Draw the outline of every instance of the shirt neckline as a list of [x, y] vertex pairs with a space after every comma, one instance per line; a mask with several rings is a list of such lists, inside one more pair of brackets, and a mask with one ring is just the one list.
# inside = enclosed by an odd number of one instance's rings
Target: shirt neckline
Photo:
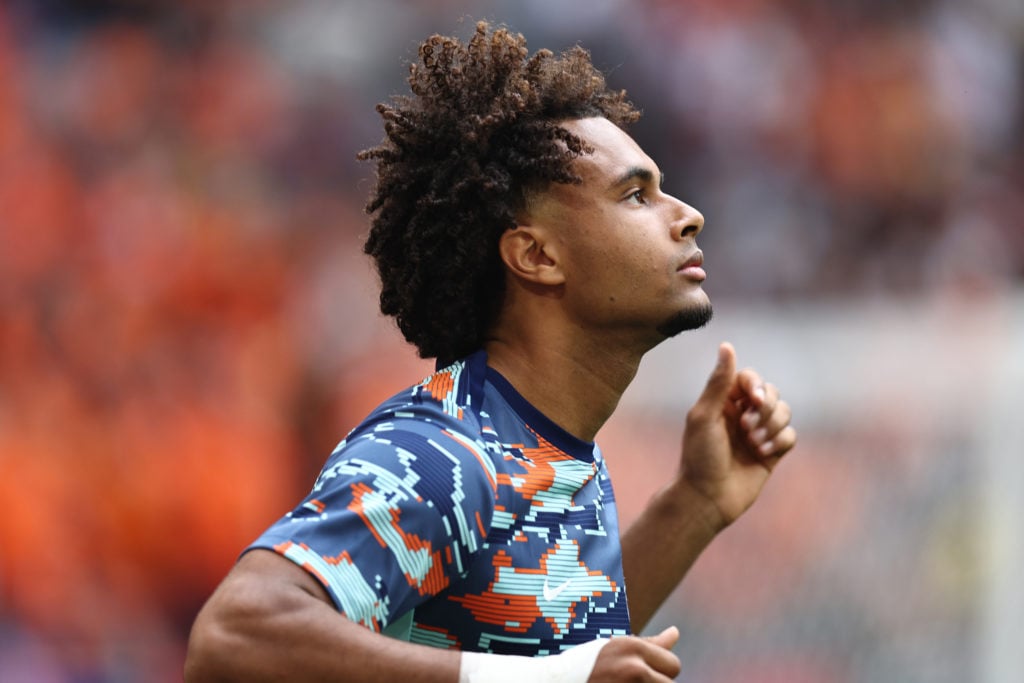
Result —
[[595, 443], [582, 440], [560, 426], [526, 400], [502, 374], [492, 367], [486, 364], [486, 352], [481, 350], [470, 357], [470, 362], [476, 361], [485, 365], [485, 377], [523, 421], [540, 436], [560, 450], [575, 459], [590, 463], [594, 462]]

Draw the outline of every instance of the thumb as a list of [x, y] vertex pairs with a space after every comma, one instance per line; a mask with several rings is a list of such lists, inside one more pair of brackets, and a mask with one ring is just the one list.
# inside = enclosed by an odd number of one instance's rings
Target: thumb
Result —
[[728, 342], [723, 342], [719, 347], [717, 362], [708, 379], [703, 392], [698, 401], [702, 403], [710, 404], [709, 407], [719, 408], [725, 404], [735, 381], [736, 371], [736, 354], [732, 345]]
[[670, 626], [658, 634], [645, 638], [649, 642], [665, 649], [671, 649], [677, 642], [680, 636], [679, 629], [675, 626]]

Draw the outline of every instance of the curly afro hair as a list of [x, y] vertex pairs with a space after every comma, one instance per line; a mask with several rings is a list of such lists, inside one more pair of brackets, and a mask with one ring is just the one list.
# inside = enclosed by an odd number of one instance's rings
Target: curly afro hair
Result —
[[358, 159], [376, 161], [377, 183], [365, 210], [373, 217], [364, 251], [374, 258], [382, 285], [380, 304], [382, 313], [393, 316], [406, 339], [418, 348], [420, 356], [447, 364], [480, 348], [499, 311], [504, 293], [504, 271], [497, 248], [502, 232], [516, 225], [516, 216], [525, 206], [527, 196], [554, 183], [580, 183], [569, 167], [572, 160], [591, 151], [582, 140], [558, 126], [560, 121], [601, 116], [622, 127], [640, 117], [622, 91], [610, 91], [585, 50], [578, 46], [558, 56], [544, 49], [529, 57], [524, 36], [480, 22], [466, 45], [454, 38], [434, 35], [419, 47], [419, 63], [412, 63], [408, 80], [412, 93], [376, 107], [384, 120], [385, 139], [379, 146], [360, 152]]

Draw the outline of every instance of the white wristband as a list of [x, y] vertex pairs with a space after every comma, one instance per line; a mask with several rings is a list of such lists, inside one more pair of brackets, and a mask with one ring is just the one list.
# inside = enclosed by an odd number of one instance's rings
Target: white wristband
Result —
[[593, 669], [599, 653], [608, 640], [600, 639], [577, 646], [558, 655], [534, 657], [467, 652], [461, 653], [459, 683], [539, 683], [586, 683]]

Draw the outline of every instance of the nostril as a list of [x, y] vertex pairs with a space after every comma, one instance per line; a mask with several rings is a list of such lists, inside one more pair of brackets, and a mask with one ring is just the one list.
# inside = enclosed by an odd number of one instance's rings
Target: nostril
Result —
[[695, 237], [701, 231], [702, 227], [701, 222], [696, 222], [680, 220], [674, 223], [672, 227], [672, 232], [674, 239], [684, 239], [690, 237]]

